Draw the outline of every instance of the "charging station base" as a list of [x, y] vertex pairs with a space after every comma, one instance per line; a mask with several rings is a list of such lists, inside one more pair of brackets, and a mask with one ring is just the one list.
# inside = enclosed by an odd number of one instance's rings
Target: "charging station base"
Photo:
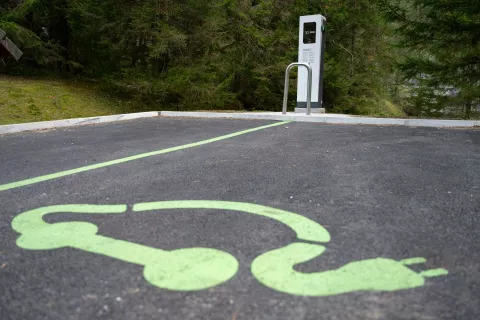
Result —
[[[311, 113], [324, 114], [325, 112], [325, 108], [312, 108], [311, 111]], [[295, 113], [306, 113], [306, 108], [295, 108]]]

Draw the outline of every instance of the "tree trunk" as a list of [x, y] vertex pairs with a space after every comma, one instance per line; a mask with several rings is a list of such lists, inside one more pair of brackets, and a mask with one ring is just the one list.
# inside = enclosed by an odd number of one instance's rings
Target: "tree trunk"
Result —
[[[355, 63], [353, 53], [355, 52], [356, 46], [356, 40], [357, 27], [356, 22], [353, 22], [351, 29], [350, 48], [351, 55], [349, 71], [349, 78], [353, 78], [355, 70]], [[353, 0], [353, 16], [356, 16], [358, 12], [358, 5], [357, 0]]]
[[[356, 37], [356, 27], [355, 25], [352, 29], [351, 38], [350, 48], [350, 52], [354, 52], [355, 51]], [[350, 62], [349, 75], [350, 78], [353, 78], [354, 72], [354, 67], [355, 69], [354, 63], [355, 63], [353, 54], [352, 56], [351, 54]]]
[[470, 100], [466, 102], [465, 111], [465, 117], [466, 119], [470, 119], [471, 117], [472, 108], [472, 104], [471, 100]]

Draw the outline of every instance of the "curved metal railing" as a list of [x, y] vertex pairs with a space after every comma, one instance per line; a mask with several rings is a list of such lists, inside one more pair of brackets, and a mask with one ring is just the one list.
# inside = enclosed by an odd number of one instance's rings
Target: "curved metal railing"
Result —
[[288, 97], [290, 72], [292, 68], [296, 66], [300, 67], [301, 66], [306, 67], [308, 71], [307, 90], [307, 107], [306, 114], [309, 115], [311, 114], [311, 102], [312, 80], [312, 70], [311, 66], [307, 63], [303, 63], [297, 62], [298, 63], [293, 63], [288, 66], [286, 70], [285, 80], [284, 95], [284, 99], [283, 103], [282, 114], [286, 114], [287, 110]]

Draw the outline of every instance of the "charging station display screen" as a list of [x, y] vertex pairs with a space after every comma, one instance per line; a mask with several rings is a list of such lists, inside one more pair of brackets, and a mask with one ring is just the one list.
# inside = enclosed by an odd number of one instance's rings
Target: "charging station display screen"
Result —
[[309, 23], [304, 23], [303, 34], [303, 43], [306, 44], [314, 44], [316, 41], [316, 22], [307, 22]]

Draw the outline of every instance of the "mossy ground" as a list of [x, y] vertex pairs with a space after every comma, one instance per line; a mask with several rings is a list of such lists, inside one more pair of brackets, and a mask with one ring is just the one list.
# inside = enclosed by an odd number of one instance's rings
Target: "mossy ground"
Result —
[[136, 112], [138, 108], [132, 101], [119, 99], [100, 90], [99, 85], [87, 82], [70, 80], [42, 79], [0, 76], [0, 124], [9, 124], [40, 121], [107, 115], [132, 112]]

